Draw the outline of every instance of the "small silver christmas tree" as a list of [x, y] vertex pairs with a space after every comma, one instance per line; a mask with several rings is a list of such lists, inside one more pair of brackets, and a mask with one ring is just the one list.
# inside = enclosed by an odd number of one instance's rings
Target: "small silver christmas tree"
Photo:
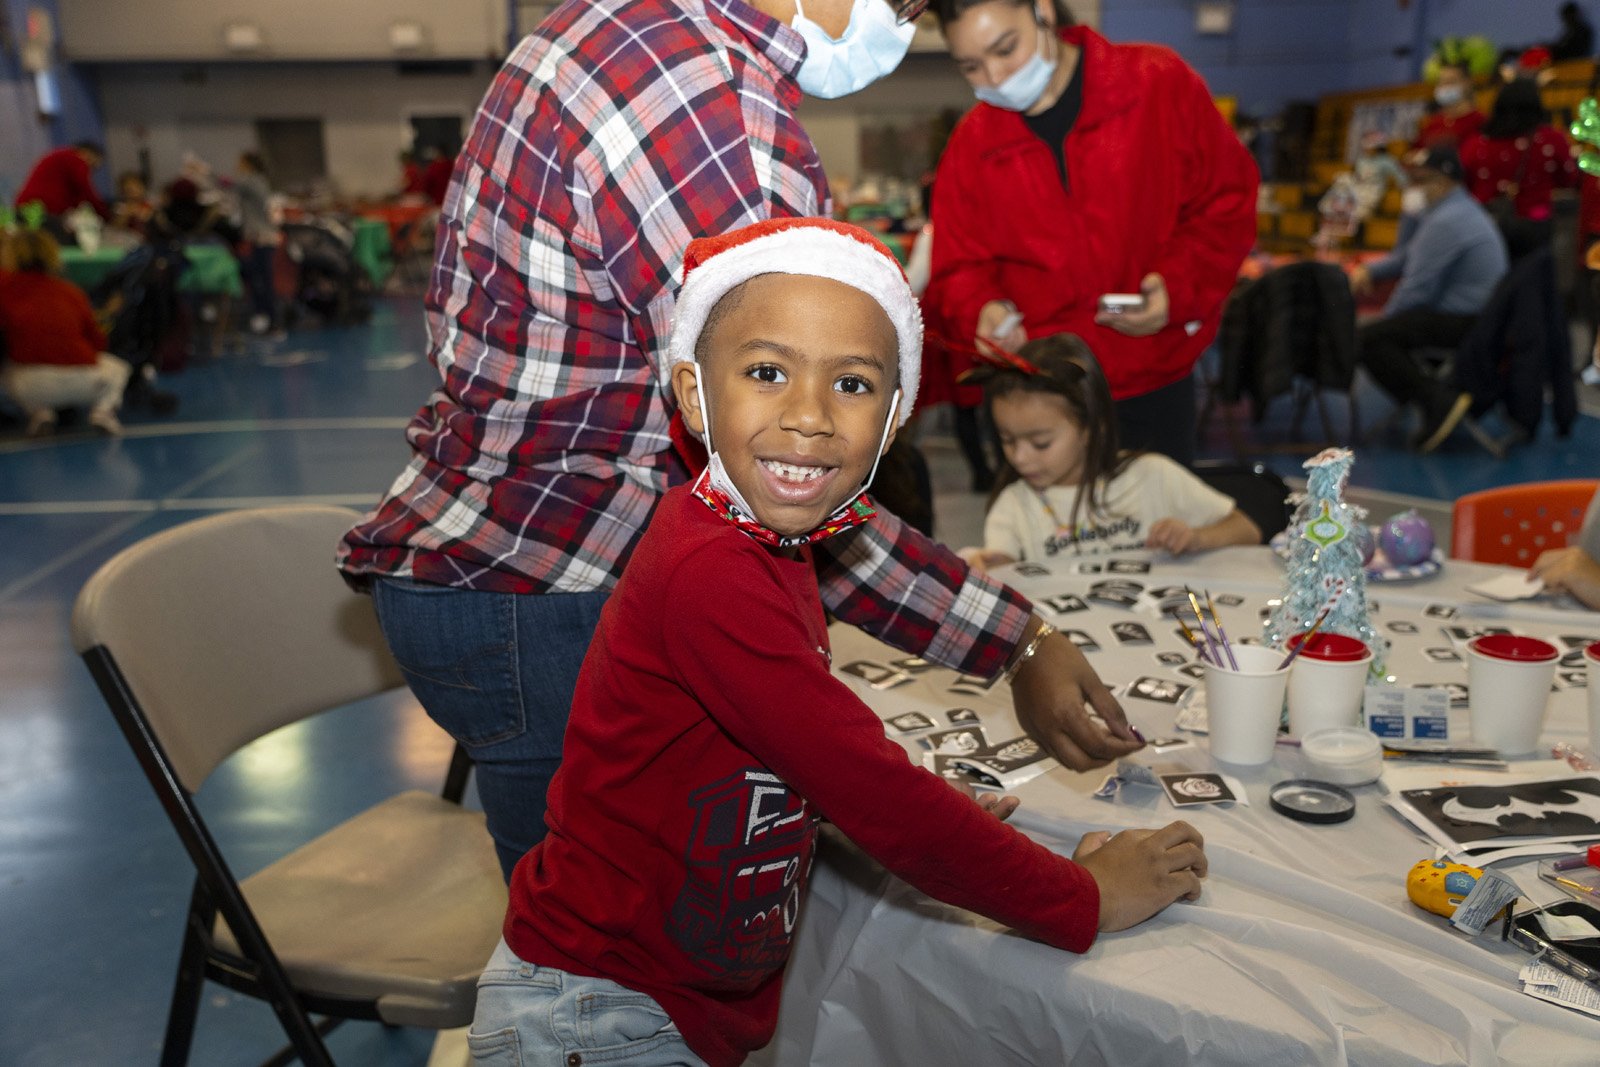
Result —
[[1354, 637], [1366, 643], [1373, 653], [1373, 673], [1381, 675], [1389, 644], [1370, 623], [1362, 546], [1355, 533], [1366, 512], [1345, 502], [1343, 496], [1354, 455], [1349, 449], [1330, 448], [1303, 463], [1308, 473], [1308, 489], [1299, 502], [1288, 530], [1289, 548], [1284, 592], [1265, 625], [1265, 640], [1281, 647], [1296, 634], [1309, 630], [1325, 609], [1330, 609], [1319, 630]]

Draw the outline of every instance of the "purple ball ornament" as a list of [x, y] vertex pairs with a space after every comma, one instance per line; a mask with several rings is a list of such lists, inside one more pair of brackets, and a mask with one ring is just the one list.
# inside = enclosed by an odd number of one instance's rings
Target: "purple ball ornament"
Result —
[[1389, 565], [1399, 567], [1413, 566], [1431, 558], [1435, 544], [1434, 532], [1427, 520], [1413, 509], [1394, 515], [1382, 525], [1377, 539]]
[[1360, 552], [1363, 567], [1370, 566], [1377, 550], [1377, 539], [1372, 528], [1364, 522], [1357, 522], [1352, 528], [1351, 539]]

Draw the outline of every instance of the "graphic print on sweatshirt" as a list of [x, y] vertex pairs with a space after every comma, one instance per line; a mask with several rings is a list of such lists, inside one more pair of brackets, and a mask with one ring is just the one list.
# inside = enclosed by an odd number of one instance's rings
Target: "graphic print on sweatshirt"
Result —
[[813, 857], [817, 822], [803, 799], [772, 773], [760, 768], [747, 768], [689, 795], [696, 818], [684, 859], [688, 877], [671, 909], [666, 933], [688, 957], [731, 989], [755, 985], [786, 965], [795, 921]]

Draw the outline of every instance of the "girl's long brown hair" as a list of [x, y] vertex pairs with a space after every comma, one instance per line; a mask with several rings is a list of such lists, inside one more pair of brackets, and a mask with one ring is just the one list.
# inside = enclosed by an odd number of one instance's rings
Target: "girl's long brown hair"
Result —
[[[1020, 362], [1037, 370], [1034, 374], [1012, 366], [984, 365], [974, 370], [969, 379], [983, 384], [985, 406], [992, 422], [994, 398], [1019, 393], [1036, 393], [1063, 398], [1072, 421], [1085, 429], [1085, 451], [1083, 473], [1068, 521], [1075, 530], [1086, 506], [1090, 517], [1101, 514], [1103, 484], [1122, 473], [1137, 453], [1120, 451], [1114, 405], [1103, 371], [1085, 342], [1076, 335], [1063, 333], [1031, 340], [1016, 353]], [[1019, 478], [1009, 461], [1003, 460], [987, 505], [991, 507], [1001, 492]]]

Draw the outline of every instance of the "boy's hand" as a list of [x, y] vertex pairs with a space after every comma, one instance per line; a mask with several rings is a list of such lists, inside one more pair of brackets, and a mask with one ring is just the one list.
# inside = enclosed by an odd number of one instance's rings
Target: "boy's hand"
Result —
[[1175, 556], [1181, 556], [1200, 547], [1196, 529], [1179, 519], [1168, 517], [1159, 520], [1152, 524], [1147, 536], [1146, 547], [1154, 549], [1163, 549]]
[[1072, 858], [1092, 874], [1100, 891], [1099, 930], [1108, 932], [1126, 929], [1146, 920], [1179, 899], [1196, 900], [1201, 894], [1201, 881], [1209, 873], [1201, 835], [1184, 821], [1176, 821], [1158, 830], [1126, 830], [1111, 837], [1102, 831], [1085, 835]]
[[[1143, 744], [1128, 724], [1122, 708], [1075, 645], [1060, 633], [1049, 635], [1021, 667], [1012, 682], [1013, 708], [1024, 731], [1063, 765], [1078, 771], [1099, 767], [1141, 748]], [[1042, 621], [1035, 617], [1019, 643], [1024, 648]], [[1089, 718], [1091, 709], [1104, 720], [1104, 725]]]
[[1567, 592], [1592, 610], [1600, 610], [1600, 565], [1579, 546], [1544, 551], [1529, 570], [1529, 576], [1542, 579], [1546, 590], [1555, 593]]

